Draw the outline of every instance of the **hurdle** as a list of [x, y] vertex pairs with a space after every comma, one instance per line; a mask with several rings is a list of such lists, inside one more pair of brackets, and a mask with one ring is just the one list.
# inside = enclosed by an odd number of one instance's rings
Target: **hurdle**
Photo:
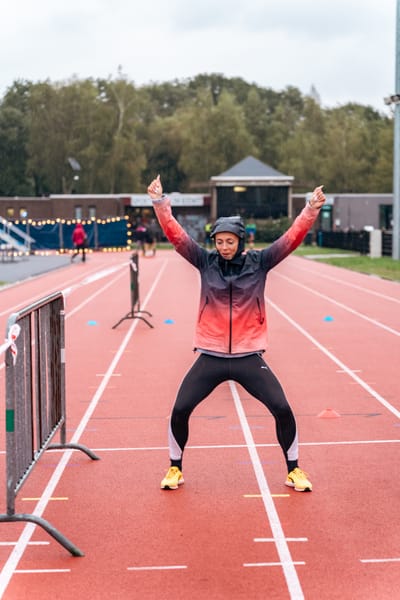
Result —
[[131, 310], [114, 325], [111, 329], [115, 329], [123, 320], [138, 318], [144, 321], [151, 329], [155, 327], [144, 317], [141, 315], [145, 314], [152, 316], [150, 312], [140, 309], [139, 280], [139, 257], [137, 252], [135, 252], [131, 255], [130, 266], [130, 288]]
[[[41, 517], [33, 514], [16, 514], [15, 509], [16, 496], [44, 452], [49, 449], [74, 449], [82, 451], [93, 460], [99, 460], [98, 456], [85, 446], [66, 442], [65, 360], [65, 320], [64, 297], [62, 292], [56, 292], [11, 315], [8, 319], [6, 333], [6, 343], [0, 347], [0, 354], [5, 351], [6, 415], [6, 480], [7, 514], [0, 514], [0, 522], [26, 521], [39, 525], [74, 556], [84, 556], [83, 552], [47, 521]], [[60, 442], [51, 442], [58, 431]]]

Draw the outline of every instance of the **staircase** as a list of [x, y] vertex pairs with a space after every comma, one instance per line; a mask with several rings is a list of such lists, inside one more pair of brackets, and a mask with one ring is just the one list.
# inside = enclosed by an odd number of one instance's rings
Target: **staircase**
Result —
[[12, 223], [0, 216], [0, 248], [1, 258], [9, 257], [13, 258], [19, 255], [29, 255], [31, 251], [31, 244], [36, 241], [30, 236], [22, 231]]

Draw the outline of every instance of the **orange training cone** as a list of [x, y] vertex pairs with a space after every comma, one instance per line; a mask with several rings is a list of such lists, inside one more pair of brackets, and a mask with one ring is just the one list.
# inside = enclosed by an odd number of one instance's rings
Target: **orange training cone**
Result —
[[334, 410], [330, 408], [327, 408], [320, 413], [318, 414], [318, 418], [335, 418], [340, 417], [340, 414]]

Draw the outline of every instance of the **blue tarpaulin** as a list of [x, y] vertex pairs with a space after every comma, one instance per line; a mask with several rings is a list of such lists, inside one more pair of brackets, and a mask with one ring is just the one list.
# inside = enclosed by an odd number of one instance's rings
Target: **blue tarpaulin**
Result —
[[[76, 222], [74, 221], [62, 222], [52, 221], [50, 222], [16, 222], [15, 224], [18, 228], [32, 237], [35, 241], [32, 245], [31, 250], [50, 250], [73, 249], [72, 235]], [[128, 233], [128, 220], [121, 217], [121, 219], [94, 221], [82, 221], [85, 230], [88, 238], [88, 247], [95, 249], [114, 247], [127, 247], [129, 242]]]

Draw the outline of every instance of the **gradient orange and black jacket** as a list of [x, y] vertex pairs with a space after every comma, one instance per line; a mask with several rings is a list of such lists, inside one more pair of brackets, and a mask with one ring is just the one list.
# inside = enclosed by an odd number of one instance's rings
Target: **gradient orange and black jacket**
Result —
[[264, 291], [267, 273], [297, 247], [302, 241], [317, 217], [319, 211], [311, 207], [307, 204], [288, 230], [267, 248], [260, 250], [249, 250], [243, 257], [243, 264], [238, 274], [227, 277], [221, 267], [221, 258], [216, 250], [208, 251], [190, 237], [173, 216], [169, 198], [165, 196], [160, 200], [154, 200], [153, 205], [160, 224], [167, 238], [174, 246], [178, 253], [199, 270], [201, 278], [200, 305], [194, 339], [194, 348], [225, 354], [239, 354], [264, 351], [267, 343], [267, 326], [265, 310]]

